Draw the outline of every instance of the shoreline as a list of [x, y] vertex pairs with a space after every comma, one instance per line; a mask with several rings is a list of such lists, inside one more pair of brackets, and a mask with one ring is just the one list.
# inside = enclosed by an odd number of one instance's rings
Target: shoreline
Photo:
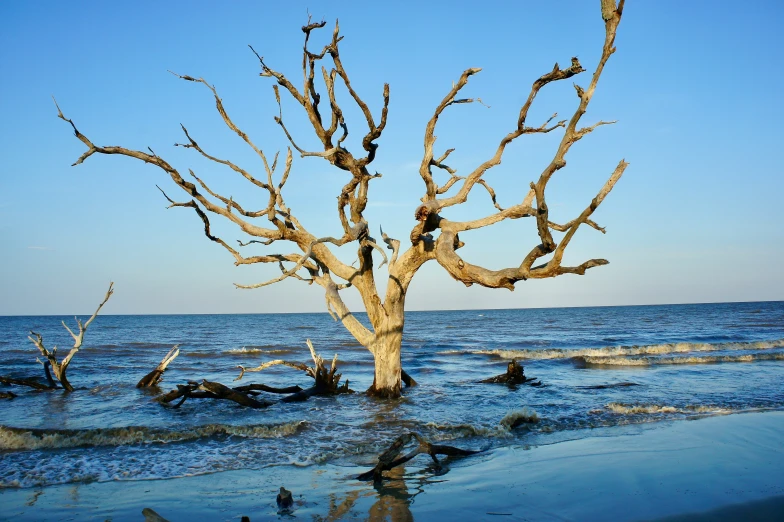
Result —
[[447, 460], [439, 473], [423, 455], [402, 469], [393, 470], [381, 486], [354, 480], [366, 467], [327, 464], [305, 467], [277, 466], [256, 470], [242, 470], [164, 480], [66, 484], [46, 488], [0, 489], [0, 520], [52, 520], [77, 518], [91, 520], [143, 520], [142, 509], [148, 506], [168, 520], [237, 520], [245, 514], [253, 521], [279, 519], [274, 499], [281, 484], [294, 493], [296, 517], [330, 520], [451, 520], [457, 519], [546, 520], [709, 520], [741, 516], [752, 521], [755, 514], [780, 513], [784, 502], [784, 451], [780, 435], [784, 430], [784, 411], [736, 414], [588, 432], [582, 438], [541, 446], [509, 446], [467, 458]]

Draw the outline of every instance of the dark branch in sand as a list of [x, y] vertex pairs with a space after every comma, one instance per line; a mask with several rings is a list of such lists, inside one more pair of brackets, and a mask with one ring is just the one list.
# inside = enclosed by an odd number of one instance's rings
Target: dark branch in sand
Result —
[[[475, 454], [480, 452], [473, 450], [466, 450], [446, 445], [438, 445], [432, 444], [417, 433], [409, 432], [398, 437], [386, 451], [379, 456], [377, 465], [372, 469], [358, 476], [357, 479], [363, 481], [373, 480], [377, 482], [383, 481], [383, 472], [405, 463], [420, 454], [428, 454], [436, 465], [441, 466], [436, 455], [457, 456], [466, 456]], [[398, 457], [403, 450], [411, 441], [415, 441], [418, 445], [402, 457]]]

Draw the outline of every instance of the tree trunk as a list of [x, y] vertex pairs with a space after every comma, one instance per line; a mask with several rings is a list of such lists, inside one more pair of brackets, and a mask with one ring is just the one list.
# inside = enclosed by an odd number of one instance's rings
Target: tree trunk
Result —
[[401, 348], [404, 320], [402, 302], [398, 312], [394, 312], [384, 319], [382, 325], [377, 329], [375, 338], [372, 344], [372, 351], [374, 355], [374, 382], [368, 393], [375, 396], [386, 398], [393, 398], [401, 396], [402, 384]]

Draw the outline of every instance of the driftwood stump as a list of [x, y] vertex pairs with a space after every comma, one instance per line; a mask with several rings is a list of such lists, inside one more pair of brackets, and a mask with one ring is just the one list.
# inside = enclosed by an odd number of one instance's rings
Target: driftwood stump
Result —
[[540, 386], [541, 382], [534, 378], [526, 378], [524, 371], [524, 367], [513, 360], [508, 364], [506, 373], [480, 381], [482, 383], [497, 383], [510, 385], [527, 384], [534, 386]]
[[179, 345], [175, 345], [162, 360], [154, 370], [146, 375], [137, 383], [136, 388], [146, 388], [156, 386], [162, 381], [164, 372], [165, 372], [168, 366], [179, 354]]

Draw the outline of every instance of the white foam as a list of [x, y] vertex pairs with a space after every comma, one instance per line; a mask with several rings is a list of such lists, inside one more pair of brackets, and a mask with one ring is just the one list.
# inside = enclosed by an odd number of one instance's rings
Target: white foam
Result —
[[76, 430], [29, 430], [0, 426], [0, 450], [32, 450], [70, 448], [90, 446], [120, 446], [138, 444], [165, 443], [179, 442], [218, 435], [230, 435], [248, 438], [275, 438], [293, 435], [304, 425], [304, 421], [274, 425], [259, 425], [241, 426], [218, 424], [212, 424], [179, 430], [165, 430], [143, 427], [131, 427]]
[[778, 360], [784, 360], [784, 353], [779, 352], [777, 353], [761, 353], [738, 355], [712, 356], [656, 357], [584, 357], [585, 363], [595, 365], [624, 366], [678, 365], [683, 364], [703, 364], [726, 363], [748, 363], [757, 361]]
[[668, 343], [648, 345], [618, 346], [609, 346], [598, 348], [566, 349], [529, 349], [509, 350], [505, 349], [455, 350], [449, 350], [438, 352], [439, 355], [453, 355], [469, 353], [489, 355], [494, 355], [506, 359], [519, 359], [538, 360], [561, 359], [579, 357], [621, 357], [639, 355], [661, 355], [696, 352], [758, 350], [764, 350], [784, 347], [784, 339], [748, 342], [708, 343]]
[[538, 413], [534, 410], [526, 406], [520, 410], [514, 410], [507, 413], [500, 422], [500, 425], [509, 429], [516, 424], [518, 425], [522, 423], [533, 423], [538, 422], [539, 418]]
[[731, 410], [715, 406], [705, 405], [689, 405], [681, 407], [677, 407], [668, 405], [650, 404], [635, 404], [609, 403], [604, 407], [613, 413], [623, 415], [655, 414], [680, 413], [684, 414], [707, 413], [725, 414], [731, 412]]

